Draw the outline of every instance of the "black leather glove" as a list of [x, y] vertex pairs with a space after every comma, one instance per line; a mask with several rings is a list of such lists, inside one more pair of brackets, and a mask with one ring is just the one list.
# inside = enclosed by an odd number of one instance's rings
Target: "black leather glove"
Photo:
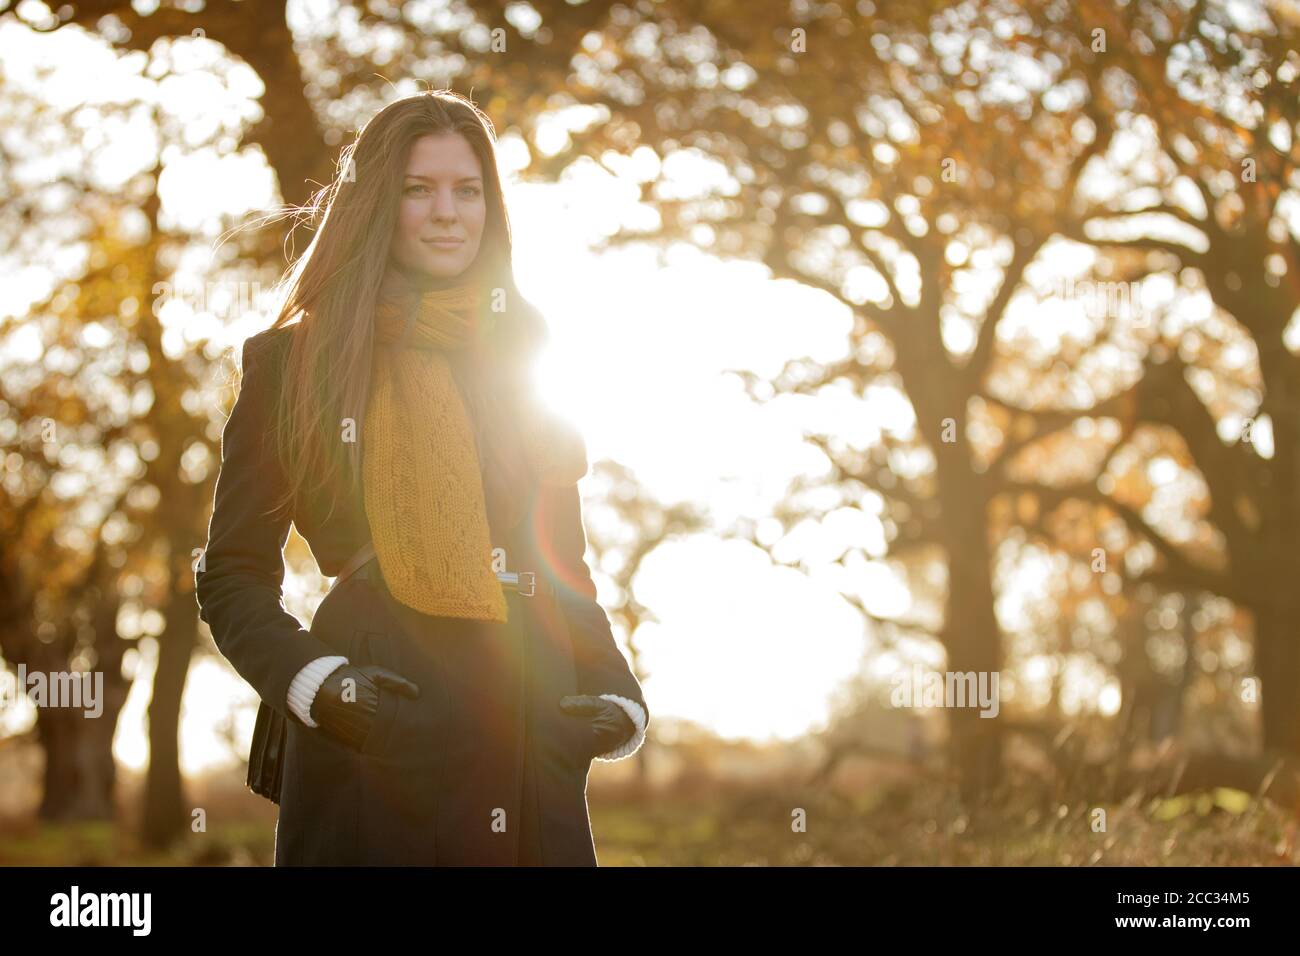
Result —
[[315, 695], [309, 713], [322, 730], [351, 748], [360, 751], [367, 737], [378, 706], [380, 688], [386, 688], [399, 692], [412, 699], [419, 696], [419, 686], [392, 671], [377, 665], [356, 666], [345, 663], [327, 676]]
[[565, 714], [588, 719], [592, 737], [592, 756], [603, 754], [615, 749], [628, 740], [636, 731], [636, 725], [619, 704], [594, 695], [569, 695], [560, 699], [559, 706]]

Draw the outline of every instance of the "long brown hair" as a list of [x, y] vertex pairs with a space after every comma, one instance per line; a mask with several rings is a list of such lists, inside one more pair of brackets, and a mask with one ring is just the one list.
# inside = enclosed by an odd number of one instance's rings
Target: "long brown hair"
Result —
[[399, 99], [380, 110], [341, 153], [338, 176], [318, 193], [307, 210], [321, 224], [310, 244], [279, 284], [284, 300], [272, 328], [285, 326], [302, 313], [293, 333], [275, 418], [275, 445], [289, 488], [275, 507], [292, 509], [322, 488], [327, 491], [331, 516], [345, 491], [357, 496], [361, 487], [361, 449], [359, 443], [341, 441], [344, 421], [364, 422], [371, 367], [374, 310], [388, 259], [409, 152], [414, 141], [427, 134], [458, 133], [466, 139], [481, 163], [487, 216], [478, 253], [469, 270], [485, 290], [482, 319], [487, 344], [473, 362], [459, 358], [452, 367], [473, 419], [490, 515], [513, 526], [533, 474], [516, 432], [525, 416], [519, 403], [532, 401], [532, 362], [548, 335], [542, 316], [518, 291], [513, 273], [511, 233], [495, 157], [495, 132], [490, 119], [469, 100], [449, 90], [427, 91]]

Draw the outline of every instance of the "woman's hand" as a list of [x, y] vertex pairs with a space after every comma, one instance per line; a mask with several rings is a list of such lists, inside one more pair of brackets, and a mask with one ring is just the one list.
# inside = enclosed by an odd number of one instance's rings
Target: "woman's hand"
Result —
[[559, 706], [563, 712], [570, 715], [587, 718], [591, 727], [593, 738], [593, 756], [613, 751], [636, 732], [636, 726], [624, 710], [617, 703], [597, 696], [587, 695], [569, 695], [560, 699]]
[[418, 698], [419, 689], [417, 685], [390, 670], [377, 665], [356, 666], [347, 663], [334, 670], [322, 683], [312, 703], [310, 715], [326, 733], [355, 750], [360, 751], [367, 737], [378, 706], [380, 687], [396, 690], [409, 698]]

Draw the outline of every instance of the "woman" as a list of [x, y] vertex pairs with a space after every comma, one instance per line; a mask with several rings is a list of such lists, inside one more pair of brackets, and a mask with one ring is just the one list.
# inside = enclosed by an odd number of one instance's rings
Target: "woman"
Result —
[[[597, 865], [584, 795], [591, 759], [620, 760], [641, 746], [649, 716], [640, 686], [618, 649], [584, 559], [586, 543], [577, 482], [588, 468], [582, 439], [544, 413], [531, 384], [532, 361], [544, 341], [545, 325], [514, 286], [509, 229], [489, 121], [466, 99], [442, 90], [404, 98], [379, 111], [345, 153], [340, 175], [319, 198], [324, 214], [313, 241], [285, 278], [286, 298], [273, 327], [245, 341], [241, 390], [225, 428], [207, 548], [196, 574], [197, 600], [220, 651], [268, 704], [289, 717], [275, 865]], [[281, 607], [282, 553], [291, 521], [306, 539], [323, 573], [338, 577], [307, 630]]]

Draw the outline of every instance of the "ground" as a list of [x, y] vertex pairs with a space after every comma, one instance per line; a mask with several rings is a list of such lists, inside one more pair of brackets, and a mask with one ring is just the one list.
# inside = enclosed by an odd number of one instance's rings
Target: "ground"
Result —
[[[1015, 798], [972, 815], [963, 812], [955, 796], [929, 781], [899, 781], [853, 794], [769, 781], [760, 786], [736, 786], [696, 779], [642, 798], [623, 788], [589, 789], [594, 838], [602, 866], [1012, 865], [1106, 866], [1219, 865], [1300, 865], [1295, 819], [1273, 805], [1230, 790], [1106, 806], [1106, 832], [1094, 832], [1095, 806], [1054, 802], [1025, 788], [1013, 791]], [[131, 836], [110, 823], [44, 825], [11, 819], [0, 827], [0, 865], [270, 865], [275, 807], [249, 794], [237, 794], [206, 797], [207, 832], [191, 833], [168, 853], [144, 852]], [[791, 828], [798, 818], [806, 822], [803, 833]]]

